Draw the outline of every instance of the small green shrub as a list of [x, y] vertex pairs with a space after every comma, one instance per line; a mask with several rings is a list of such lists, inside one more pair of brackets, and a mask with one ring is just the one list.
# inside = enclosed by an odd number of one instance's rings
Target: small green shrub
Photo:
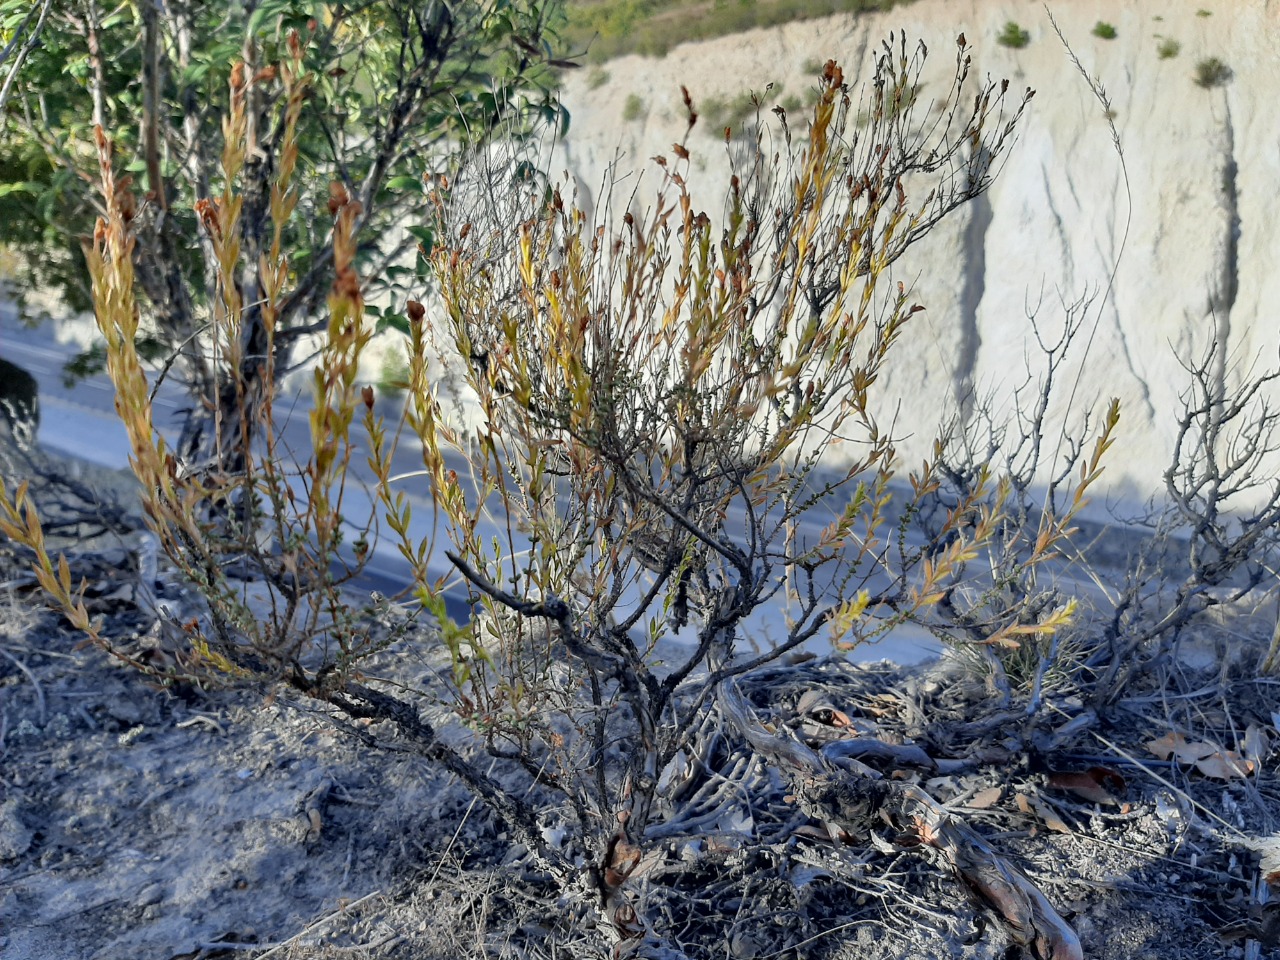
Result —
[[1203, 8], [1199, 8], [1196, 12], [1197, 17], [1204, 18], [1211, 16], [1211, 11]]
[[731, 97], [714, 96], [705, 101], [701, 111], [708, 121], [708, 130], [717, 135], [726, 127], [737, 128], [757, 113], [757, 104], [752, 92], [747, 89]]
[[1099, 20], [1095, 25], [1092, 31], [1093, 35], [1102, 39], [1111, 40], [1117, 38], [1117, 31], [1113, 25]]
[[1218, 57], [1210, 57], [1199, 61], [1196, 65], [1193, 79], [1196, 85], [1204, 89], [1208, 89], [1225, 85], [1233, 75], [1230, 67]]
[[1030, 33], [1011, 20], [1006, 22], [1001, 32], [997, 37], [997, 42], [1003, 46], [1015, 49], [1020, 49], [1026, 47], [1030, 41]]
[[599, 67], [594, 67], [588, 72], [587, 79], [587, 85], [590, 90], [596, 90], [608, 83], [610, 79], [610, 72]]
[[1171, 38], [1162, 38], [1159, 42], [1157, 48], [1157, 55], [1162, 60], [1167, 60], [1175, 57], [1179, 54], [1181, 47], [1180, 43], [1176, 40]]
[[636, 122], [645, 118], [648, 113], [648, 108], [645, 102], [638, 94], [633, 93], [628, 96], [623, 109], [623, 120], [627, 122]]
[[395, 348], [387, 351], [380, 364], [377, 383], [379, 395], [386, 397], [397, 397], [401, 395], [408, 389], [410, 374], [410, 365], [407, 357], [402, 349]]

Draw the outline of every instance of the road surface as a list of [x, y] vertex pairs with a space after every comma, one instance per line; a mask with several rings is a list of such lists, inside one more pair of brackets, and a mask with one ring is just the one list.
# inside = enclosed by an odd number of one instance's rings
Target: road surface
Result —
[[[58, 342], [48, 323], [32, 330], [19, 325], [12, 303], [0, 300], [0, 356], [30, 371], [39, 384], [41, 419], [38, 441], [47, 449], [115, 470], [128, 467], [128, 435], [114, 413], [114, 387], [105, 374], [88, 377], [69, 387], [63, 383], [62, 366], [77, 348]], [[865, 661], [887, 659], [906, 664], [936, 656], [943, 646], [924, 630], [907, 625], [873, 645], [858, 648], [851, 657]], [[392, 596], [399, 594], [411, 580], [407, 565], [389, 542], [376, 543], [357, 586]], [[176, 384], [164, 383], [155, 395], [155, 423], [171, 442], [177, 440], [187, 396]], [[310, 444], [306, 402], [277, 402], [278, 422], [288, 449], [307, 450]], [[349, 484], [344, 511], [350, 517], [368, 517], [372, 507], [362, 489], [374, 481], [365, 461], [366, 451], [362, 448], [352, 455], [354, 484]], [[432, 508], [424, 479], [408, 479], [403, 487], [414, 513], [411, 530], [418, 539], [430, 536]], [[758, 642], [786, 635], [782, 609], [762, 611], [749, 621], [742, 635]], [[422, 468], [412, 444], [402, 444], [393, 461], [392, 475], [406, 475]], [[462, 619], [470, 612], [461, 583], [446, 596], [450, 615]], [[433, 577], [454, 572], [439, 547], [433, 553], [429, 569]], [[816, 516], [804, 520], [805, 531], [813, 538], [829, 519]], [[821, 655], [832, 652], [825, 638], [812, 641], [811, 652]], [[367, 439], [361, 426], [352, 431], [359, 446]], [[463, 474], [467, 468], [461, 457], [449, 465]]]

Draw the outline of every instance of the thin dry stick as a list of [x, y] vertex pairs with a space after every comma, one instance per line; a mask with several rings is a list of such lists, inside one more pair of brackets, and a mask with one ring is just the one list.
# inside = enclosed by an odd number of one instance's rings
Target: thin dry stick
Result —
[[434, 872], [426, 885], [428, 889], [433, 886], [443, 866], [445, 859], [451, 851], [478, 800], [474, 795], [445, 848], [440, 854]]
[[330, 923], [335, 919], [352, 911], [366, 902], [382, 894], [380, 890], [376, 890], [340, 908], [308, 925], [296, 935], [274, 946], [259, 956], [256, 960], [263, 960], [296, 943], [302, 938], [313, 931]]

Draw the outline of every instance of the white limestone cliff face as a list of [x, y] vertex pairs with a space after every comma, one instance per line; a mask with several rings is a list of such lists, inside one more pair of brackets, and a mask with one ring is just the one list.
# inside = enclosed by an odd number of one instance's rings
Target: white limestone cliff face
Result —
[[[551, 171], [567, 170], [590, 201], [615, 162], [618, 172], [646, 170], [650, 187], [658, 181], [650, 157], [666, 153], [683, 132], [682, 83], [699, 103], [780, 83], [768, 106], [813, 84], [812, 64], [834, 56], [852, 84], [871, 73], [875, 50], [892, 29], [926, 41], [931, 53], [921, 100], [944, 95], [954, 64], [956, 34], [966, 33], [976, 77], [1010, 78], [1012, 91], [1028, 85], [1037, 91], [1006, 164], [990, 193], [914, 249], [895, 270], [925, 307], [909, 346], [900, 350], [884, 385], [902, 403], [898, 426], [908, 463], [918, 463], [945, 414], [971, 409], [967, 396], [992, 396], [1007, 410], [1011, 392], [1039, 362], [1027, 311], [1039, 303], [1038, 324], [1051, 337], [1062, 326], [1061, 302], [1096, 296], [1083, 332], [1097, 331], [1081, 369], [1082, 341], [1066, 371], [1068, 387], [1080, 373], [1072, 407], [1076, 416], [1115, 395], [1123, 400], [1122, 428], [1105, 478], [1112, 497], [1132, 502], [1156, 492], [1173, 444], [1174, 416], [1188, 379], [1181, 362], [1198, 357], [1215, 334], [1228, 343], [1231, 378], [1252, 364], [1276, 365], [1280, 330], [1280, 184], [1280, 3], [1143, 0], [1079, 0], [1055, 4], [1054, 14], [1083, 65], [1109, 93], [1128, 171], [1127, 186], [1103, 110], [1069, 60], [1039, 1], [925, 0], [882, 14], [805, 22], [677, 47], [663, 60], [629, 56], [604, 64], [607, 82], [587, 68], [570, 76], [563, 94], [573, 125]], [[694, 193], [714, 208], [728, 168], [721, 132], [701, 123], [691, 142]], [[1227, 84], [1203, 90], [1192, 80], [1197, 62], [1217, 56], [1233, 70]], [[1022, 50], [1000, 46], [995, 38], [1010, 19], [1032, 35]], [[627, 99], [634, 94], [644, 104], [643, 118], [625, 121]], [[1118, 37], [1107, 41], [1090, 33], [1100, 19], [1114, 25]], [[1163, 60], [1156, 51], [1162, 37], [1179, 42], [1179, 54]]]

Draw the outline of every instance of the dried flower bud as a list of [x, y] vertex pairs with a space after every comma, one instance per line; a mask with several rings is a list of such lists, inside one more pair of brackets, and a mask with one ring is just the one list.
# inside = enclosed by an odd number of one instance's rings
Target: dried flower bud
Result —
[[134, 178], [130, 175], [126, 175], [117, 182], [115, 190], [115, 199], [123, 219], [127, 222], [132, 220], [136, 214], [137, 206], [136, 198], [130, 189]]
[[425, 316], [425, 308], [422, 303], [414, 300], [409, 300], [406, 308], [408, 317], [411, 323], [417, 324], [422, 322]]
[[254, 74], [253, 81], [255, 84], [260, 83], [267, 83], [275, 79], [277, 73], [277, 69], [275, 65], [267, 65], [259, 70]]
[[374, 390], [372, 386], [367, 385], [362, 387], [361, 394], [364, 405], [366, 409], [371, 411], [374, 406]]
[[239, 92], [245, 87], [245, 66], [243, 61], [239, 61], [233, 66], [230, 77], [230, 85], [233, 92]]
[[217, 241], [221, 235], [220, 222], [216, 207], [212, 201], [207, 198], [201, 198], [196, 201], [195, 210], [210, 237]]
[[[303, 53], [303, 46], [299, 35], [296, 29], [290, 31], [287, 40], [287, 44], [290, 55], [295, 61], [301, 61]], [[311, 20], [308, 25], [310, 30], [314, 31], [315, 27], [313, 25], [316, 21]]]
[[329, 211], [332, 216], [336, 216], [339, 211], [350, 202], [350, 196], [344, 184], [337, 181], [332, 181], [329, 186], [329, 198], [328, 205]]
[[338, 269], [335, 279], [333, 290], [335, 296], [352, 301], [357, 300], [360, 296], [360, 285], [358, 277], [355, 271], [349, 267]]

